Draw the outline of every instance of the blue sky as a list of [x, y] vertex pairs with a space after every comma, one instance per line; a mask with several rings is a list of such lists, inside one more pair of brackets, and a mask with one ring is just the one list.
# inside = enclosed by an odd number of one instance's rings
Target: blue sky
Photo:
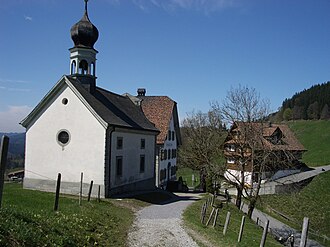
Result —
[[[135, 95], [138, 87], [147, 88], [147, 95], [168, 95], [177, 102], [181, 120], [194, 110], [208, 111], [210, 101], [217, 100], [221, 102], [230, 88], [245, 85], [256, 88], [262, 97], [270, 100], [272, 110], [276, 110], [285, 98], [290, 97], [295, 93], [316, 84], [330, 80], [330, 24], [329, 20], [330, 0], [90, 0], [88, 6], [90, 19], [101, 33], [95, 47], [99, 52], [96, 68], [97, 85], [119, 94], [127, 92]], [[0, 131], [25, 131], [17, 123], [26, 116], [59, 79], [64, 74], [69, 74], [69, 49], [74, 45], [70, 37], [70, 27], [83, 16], [84, 0], [0, 0]]]

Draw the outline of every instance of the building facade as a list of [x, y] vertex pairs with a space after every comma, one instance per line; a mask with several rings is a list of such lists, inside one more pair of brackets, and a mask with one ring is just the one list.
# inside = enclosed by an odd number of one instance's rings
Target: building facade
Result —
[[301, 163], [302, 155], [306, 150], [302, 144], [297, 139], [287, 125], [283, 124], [260, 123], [254, 122], [250, 123], [242, 122], [235, 122], [231, 127], [224, 143], [224, 155], [226, 159], [226, 163], [227, 169], [224, 176], [230, 181], [235, 183], [239, 183], [244, 175], [244, 183], [249, 186], [261, 179], [270, 179], [276, 172], [286, 170], [298, 169]]
[[147, 96], [145, 88], [139, 88], [137, 91], [137, 96], [126, 94], [136, 105], [140, 106], [145, 116], [161, 131], [157, 137], [156, 156], [156, 187], [166, 188], [167, 181], [174, 180], [176, 179], [177, 163], [177, 155], [178, 149], [181, 144], [181, 137], [179, 125], [179, 120], [178, 116], [177, 103], [167, 96]]

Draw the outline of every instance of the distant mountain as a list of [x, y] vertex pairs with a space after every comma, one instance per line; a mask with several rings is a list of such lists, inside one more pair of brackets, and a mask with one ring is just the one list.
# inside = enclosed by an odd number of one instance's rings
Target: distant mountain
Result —
[[22, 155], [22, 157], [24, 157], [25, 149], [25, 133], [1, 133], [0, 131], [0, 137], [1, 139], [3, 135], [5, 135], [9, 137], [9, 148], [8, 152], [13, 155]]
[[276, 115], [276, 120], [298, 120], [302, 119], [306, 120], [311, 119], [309, 120], [326, 119], [330, 119], [330, 81], [322, 84], [315, 85], [310, 88], [297, 93], [290, 98], [283, 101], [281, 109]]

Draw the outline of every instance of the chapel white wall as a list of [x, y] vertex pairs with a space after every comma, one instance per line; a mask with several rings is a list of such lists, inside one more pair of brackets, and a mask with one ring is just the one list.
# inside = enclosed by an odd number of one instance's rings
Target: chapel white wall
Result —
[[[62, 181], [71, 182], [80, 182], [80, 173], [84, 172], [84, 181], [89, 183], [92, 179], [95, 184], [104, 185], [104, 162], [105, 140], [105, 129], [82, 103], [70, 88], [66, 84], [62, 89], [44, 109], [42, 114], [32, 125], [27, 127], [26, 138], [25, 177], [28, 179], [42, 179], [40, 180], [56, 179], [59, 172], [62, 176]], [[70, 134], [70, 141], [67, 146], [62, 147], [57, 141], [57, 135], [60, 130], [67, 130]], [[64, 98], [68, 99], [67, 106], [61, 102]]]

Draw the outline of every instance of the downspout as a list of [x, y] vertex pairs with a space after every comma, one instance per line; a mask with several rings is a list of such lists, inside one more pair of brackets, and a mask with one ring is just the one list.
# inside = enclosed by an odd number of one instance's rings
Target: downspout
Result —
[[160, 153], [157, 144], [157, 137], [155, 134], [154, 139], [155, 137], [154, 148], [154, 179], [155, 177], [154, 185], [157, 187], [159, 187], [159, 157], [160, 157], [159, 154]]
[[106, 138], [105, 153], [107, 154], [105, 160], [105, 177], [104, 175], [105, 182], [104, 180], [105, 188], [105, 196], [106, 198], [110, 197], [111, 181], [111, 158], [112, 146], [112, 134], [115, 130], [115, 127], [108, 127], [106, 131]]

